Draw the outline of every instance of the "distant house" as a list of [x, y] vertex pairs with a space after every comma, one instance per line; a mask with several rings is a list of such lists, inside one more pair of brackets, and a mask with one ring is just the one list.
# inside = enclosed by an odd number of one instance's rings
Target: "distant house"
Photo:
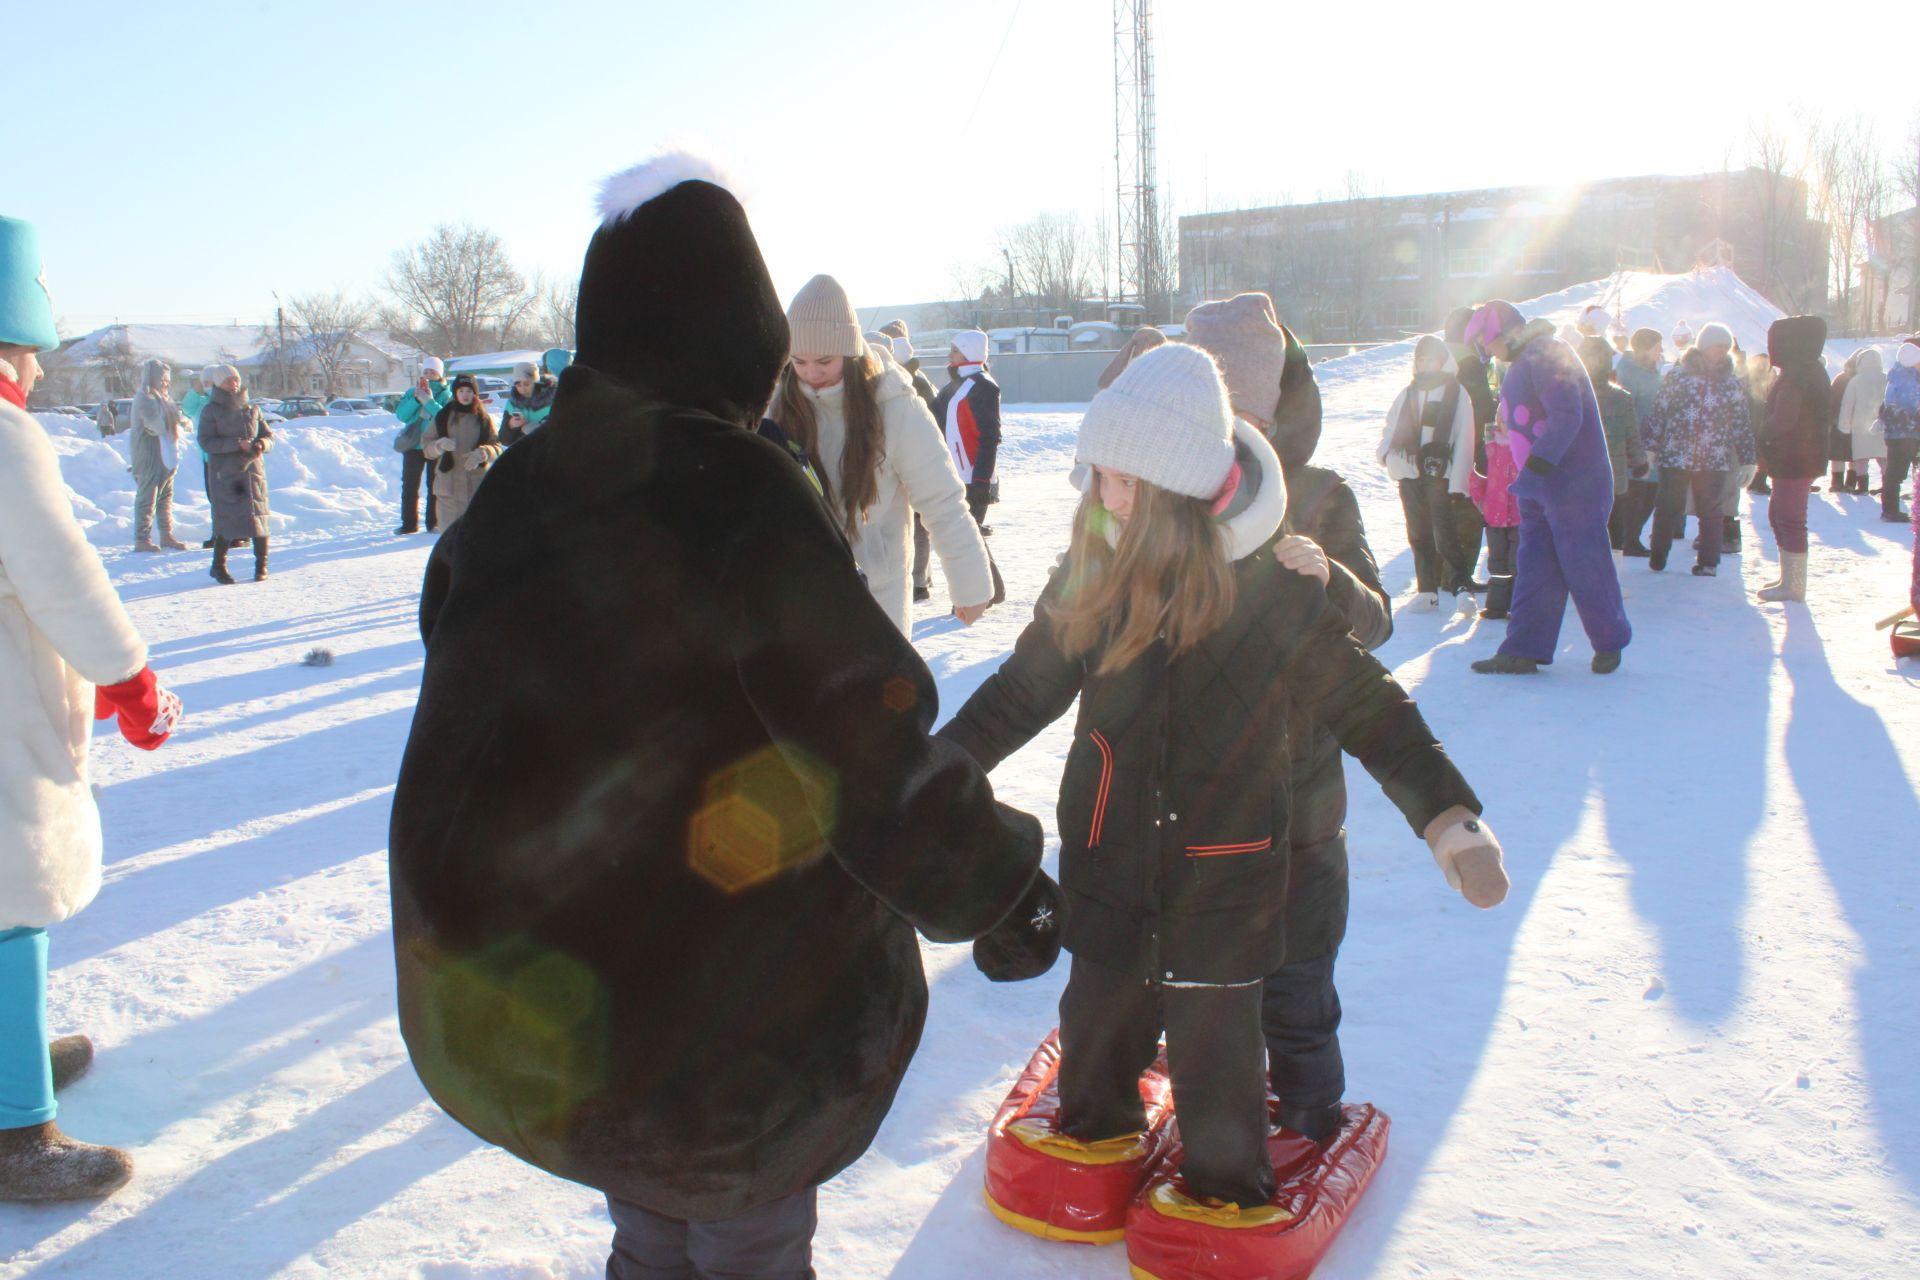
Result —
[[[67, 342], [41, 358], [49, 382], [48, 395], [66, 403], [89, 402], [131, 394], [137, 389], [140, 366], [150, 358], [162, 359], [175, 371], [176, 393], [181, 393], [187, 377], [207, 365], [231, 364], [242, 371], [250, 385], [267, 395], [321, 394], [329, 391], [310, 339], [290, 340], [284, 349], [277, 347], [275, 331], [256, 326], [123, 324], [104, 327]], [[352, 337], [334, 364], [332, 395], [354, 397], [402, 391], [416, 380], [425, 354], [379, 331]]]
[[544, 352], [536, 349], [519, 350], [482, 353], [452, 358], [445, 361], [445, 372], [449, 378], [462, 374], [510, 378], [516, 365], [525, 362], [540, 367]]

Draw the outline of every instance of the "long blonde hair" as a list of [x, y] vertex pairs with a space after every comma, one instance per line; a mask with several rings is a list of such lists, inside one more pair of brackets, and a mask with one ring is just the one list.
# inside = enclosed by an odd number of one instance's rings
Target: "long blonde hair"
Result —
[[838, 509], [849, 536], [857, 536], [860, 522], [878, 499], [878, 470], [885, 457], [884, 421], [875, 388], [882, 371], [874, 355], [868, 353], [843, 359], [844, 409], [846, 435], [839, 476], [830, 476], [821, 460], [818, 444], [818, 426], [814, 410], [789, 360], [780, 374], [771, 417], [807, 453], [816, 473], [827, 482], [830, 503]]
[[1064, 570], [1066, 577], [1062, 600], [1048, 606], [1060, 649], [1072, 659], [1104, 646], [1094, 674], [1105, 675], [1125, 669], [1162, 637], [1174, 657], [1196, 645], [1225, 624], [1235, 604], [1235, 581], [1227, 549], [1208, 501], [1176, 494], [1140, 480], [1131, 517], [1110, 542], [1116, 520], [1100, 500], [1096, 481], [1079, 504]]

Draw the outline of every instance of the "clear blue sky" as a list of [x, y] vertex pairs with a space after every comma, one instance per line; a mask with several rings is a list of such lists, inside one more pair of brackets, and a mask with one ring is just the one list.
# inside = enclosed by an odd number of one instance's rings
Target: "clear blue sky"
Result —
[[[672, 139], [704, 141], [734, 166], [778, 286], [787, 295], [818, 270], [841, 277], [860, 306], [949, 295], [957, 266], [993, 261], [995, 230], [1045, 210], [1104, 211], [1114, 188], [1111, 0], [899, 0], [856, 6], [722, 0], [688, 3], [185, 3], [67, 0], [8, 15], [8, 96], [39, 143], [0, 177], [0, 211], [40, 224], [58, 313], [72, 333], [115, 320], [257, 321], [272, 313], [272, 292], [375, 288], [392, 253], [447, 220], [493, 228], [521, 266], [564, 278], [578, 271], [597, 181]], [[1183, 0], [1158, 6], [1160, 141], [1164, 179], [1180, 212], [1335, 191], [1351, 169], [1389, 193], [1713, 169], [1742, 160], [1749, 119], [1797, 102], [1876, 116], [1889, 140], [1906, 134], [1920, 98], [1865, 30], [1899, 17], [1909, 46], [1919, 19], [1885, 8], [1858, 11], [1844, 36], [1807, 28], [1791, 38], [1756, 7], [1738, 25], [1710, 4], [1667, 15], [1641, 5], [1452, 6]]]

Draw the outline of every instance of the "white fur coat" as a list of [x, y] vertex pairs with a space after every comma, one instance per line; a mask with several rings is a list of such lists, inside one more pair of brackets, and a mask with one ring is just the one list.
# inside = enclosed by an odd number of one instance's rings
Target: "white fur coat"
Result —
[[120, 683], [145, 666], [146, 650], [113, 590], [103, 567], [75, 520], [50, 440], [32, 416], [0, 401], [0, 931], [58, 923], [88, 905], [100, 886], [102, 845], [100, 819], [89, 784], [87, 757], [92, 732], [95, 683]]

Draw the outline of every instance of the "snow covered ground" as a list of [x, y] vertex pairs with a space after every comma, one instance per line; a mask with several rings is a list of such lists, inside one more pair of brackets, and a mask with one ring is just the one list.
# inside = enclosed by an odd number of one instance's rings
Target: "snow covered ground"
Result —
[[[1561, 662], [1534, 680], [1473, 677], [1466, 664], [1497, 646], [1502, 624], [1404, 610], [1384, 651], [1479, 790], [1507, 847], [1514, 894], [1492, 914], [1467, 907], [1362, 771], [1351, 769], [1355, 913], [1340, 965], [1351, 1098], [1376, 1101], [1394, 1118], [1390, 1158], [1320, 1277], [1902, 1277], [1920, 1274], [1920, 861], [1920, 670], [1896, 669], [1871, 621], [1904, 601], [1908, 543], [1868, 498], [1816, 496], [1810, 606], [1755, 606], [1751, 596], [1775, 558], [1763, 517], [1718, 579], [1623, 569], [1637, 636], [1618, 675], [1595, 678], [1571, 614]], [[396, 466], [380, 432], [329, 441], [289, 423], [274, 477], [276, 502], [294, 516], [269, 582], [214, 589], [201, 555], [131, 556], [121, 523], [96, 538], [191, 721], [152, 757], [105, 739], [96, 746], [110, 866], [97, 904], [53, 935], [53, 1024], [95, 1036], [99, 1066], [63, 1098], [62, 1123], [79, 1136], [134, 1148], [140, 1171], [131, 1187], [99, 1206], [0, 1207], [0, 1276], [367, 1276], [449, 1280], [599, 1276], [610, 1231], [598, 1198], [481, 1145], [426, 1101], [394, 1027], [385, 858], [387, 807], [421, 666], [412, 610], [428, 544], [389, 536]], [[990, 987], [962, 947], [925, 946], [933, 1006], [922, 1050], [871, 1153], [825, 1191], [816, 1261], [824, 1278], [1126, 1277], [1123, 1251], [1045, 1244], [999, 1226], [981, 1205], [982, 1134], [993, 1108], [1052, 1019], [1065, 968], [1030, 984]], [[950, 711], [1001, 661], [1066, 538], [1073, 411], [1014, 413], [991, 543], [1013, 598], [971, 631], [924, 606], [914, 632]], [[1320, 366], [1329, 414], [1320, 458], [1354, 483], [1388, 579], [1404, 606], [1411, 571], [1394, 490], [1371, 461], [1381, 415], [1405, 374], [1404, 345]], [[996, 787], [1048, 823], [1069, 731], [1065, 720], [997, 771]], [[84, 477], [112, 471], [98, 439], [68, 452], [69, 478], [108, 519], [125, 515]], [[331, 667], [299, 665], [316, 645], [336, 655]], [[190, 504], [182, 523], [196, 542], [205, 518]]]

